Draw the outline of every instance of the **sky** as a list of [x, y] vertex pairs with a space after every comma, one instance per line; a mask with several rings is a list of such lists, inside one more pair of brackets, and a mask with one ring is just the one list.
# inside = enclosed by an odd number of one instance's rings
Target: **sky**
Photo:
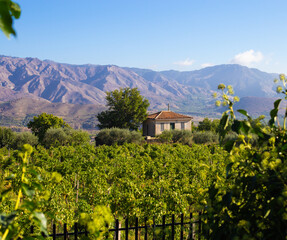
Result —
[[47, 59], [62, 63], [79, 64], [112, 64], [124, 67], [132, 67], [152, 69], [157, 71], [170, 70], [191, 71], [214, 65], [235, 63], [273, 73], [287, 73], [287, 21], [286, 17], [287, 1], [281, 0], [120, 0], [13, 0], [20, 5], [22, 12], [20, 19], [14, 21], [14, 27], [17, 33], [17, 38], [11, 36], [9, 40], [0, 31], [0, 55], [19, 57], [35, 57], [42, 60]]

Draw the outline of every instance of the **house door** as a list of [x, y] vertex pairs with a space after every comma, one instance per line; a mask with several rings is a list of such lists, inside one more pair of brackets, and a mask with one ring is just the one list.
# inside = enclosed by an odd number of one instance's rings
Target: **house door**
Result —
[[175, 128], [175, 123], [170, 123], [170, 130], [174, 130]]

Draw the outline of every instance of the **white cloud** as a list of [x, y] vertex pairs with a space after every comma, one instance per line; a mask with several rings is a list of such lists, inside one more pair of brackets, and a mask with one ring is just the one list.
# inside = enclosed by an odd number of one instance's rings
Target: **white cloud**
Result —
[[259, 51], [255, 52], [255, 51], [251, 49], [251, 50], [246, 51], [238, 54], [234, 56], [234, 58], [229, 62], [233, 63], [247, 66], [251, 66], [252, 64], [261, 62], [264, 58], [263, 54]]
[[188, 58], [183, 61], [175, 62], [174, 63], [175, 65], [184, 66], [190, 66], [194, 64], [195, 60], [191, 60]]
[[210, 63], [203, 63], [205, 64], [201, 64], [201, 68], [204, 68], [214, 66], [214, 64]]

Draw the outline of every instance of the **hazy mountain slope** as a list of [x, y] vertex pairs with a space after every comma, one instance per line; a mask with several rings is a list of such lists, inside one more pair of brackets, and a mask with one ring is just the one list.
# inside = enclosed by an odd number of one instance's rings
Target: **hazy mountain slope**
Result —
[[36, 99], [40, 99], [40, 98], [32, 94], [27, 93], [23, 93], [12, 90], [11, 89], [0, 86], [0, 101], [4, 101], [3, 102], [7, 101], [26, 97], [27, 98]]
[[218, 84], [223, 83], [227, 85], [232, 85], [235, 90], [236, 94], [242, 97], [245, 96], [270, 97], [276, 96], [275, 95], [273, 79], [279, 76], [276, 74], [272, 74], [263, 72], [256, 69], [238, 65], [231, 64], [229, 65], [221, 65], [209, 67], [203, 69], [190, 72], [183, 72], [169, 71], [161, 72], [165, 77], [173, 79], [177, 81], [182, 84], [195, 87], [201, 87], [206, 89], [213, 90], [217, 89]]
[[61, 64], [57, 64], [52, 62], [40, 61], [39, 59], [27, 58], [24, 59], [20, 58], [2, 57], [0, 61], [0, 84], [3, 87], [8, 88], [21, 93], [30, 93], [34, 95], [54, 102], [77, 103], [104, 103], [105, 93], [102, 91], [92, 86], [79, 82], [86, 77], [81, 71], [69, 67], [69, 65]]
[[[241, 98], [239, 102], [234, 105], [234, 110], [242, 109], [246, 110], [249, 113], [254, 116], [265, 115], [268, 119], [270, 115], [270, 111], [274, 108], [274, 101], [275, 101], [280, 98], [279, 97], [278, 95], [278, 98], [272, 98], [252, 97], [245, 97]], [[287, 105], [286, 101], [283, 100], [280, 105], [279, 112], [282, 115], [285, 111], [286, 105]]]
[[175, 71], [173, 70], [169, 71], [155, 72], [150, 70], [142, 69], [131, 69], [133, 70], [146, 79], [153, 82], [161, 82], [165, 81], [172, 82], [176, 82], [182, 85], [197, 88], [209, 90], [216, 90], [219, 83], [223, 83], [227, 85], [231, 85], [234, 87], [236, 94], [242, 97], [245, 96], [271, 97], [275, 96], [274, 86], [273, 81], [274, 78], [278, 77], [278, 74], [272, 74], [263, 72], [256, 69], [238, 65], [234, 64], [229, 64], [227, 65], [220, 65], [206, 68], [194, 71], [184, 72]]
[[[191, 112], [199, 115], [217, 112], [214, 106], [214, 101], [211, 97], [213, 91], [217, 89], [218, 84], [223, 83], [227, 85], [233, 85], [236, 94], [242, 98], [248, 96], [264, 98], [262, 101], [268, 102], [273, 100], [265, 98], [275, 96], [273, 80], [278, 74], [271, 74], [238, 65], [221, 65], [210, 67], [195, 71], [184, 72], [174, 71], [166, 71], [158, 72], [146, 69], [128, 68], [123, 68], [112, 65], [98, 66], [100, 65], [74, 65], [59, 63], [48, 60], [42, 61], [36, 58], [21, 58], [0, 56], [0, 102], [5, 102], [21, 98], [45, 99], [48, 103], [47, 110], [49, 102], [58, 103], [89, 104], [105, 104], [105, 92], [127, 87], [137, 87], [143, 96], [147, 98], [151, 104], [150, 111], [166, 109], [168, 104], [175, 110], [182, 112]], [[19, 114], [27, 115], [36, 113], [40, 109], [44, 110], [45, 104], [33, 100], [30, 107], [24, 106], [20, 109], [21, 104], [19, 103]], [[250, 104], [246, 103], [247, 108], [252, 106], [252, 102], [259, 104], [258, 98], [247, 98]], [[258, 108], [254, 107], [252, 111], [260, 112], [265, 111], [265, 107], [260, 105]], [[64, 111], [61, 105], [54, 105], [53, 110], [57, 108]], [[9, 113], [2, 110], [2, 116]], [[10, 105], [17, 110], [17, 105]], [[66, 114], [73, 114], [69, 110]]]
[[[22, 99], [13, 100], [9, 102], [4, 102], [0, 103], [0, 125], [25, 125], [35, 116], [40, 114], [44, 112], [55, 115], [61, 117], [66, 121], [72, 126], [76, 128], [83, 127], [89, 128], [89, 126], [94, 129], [97, 122], [96, 115], [105, 109], [105, 106], [101, 105], [89, 104], [82, 105], [78, 104], [58, 103], [52, 103], [46, 100], [42, 99], [20, 98]], [[1, 116], [5, 116], [5, 118], [1, 119]]]
[[183, 101], [184, 95], [190, 93], [182, 87], [178, 86], [177, 94], [167, 87], [156, 83], [148, 81], [134, 72], [130, 70], [111, 65], [106, 66], [88, 65], [73, 65], [57, 63], [50, 61], [43, 61], [33, 58], [15, 58], [2, 56], [0, 59], [0, 85], [6, 88], [23, 93], [30, 93], [34, 95], [48, 100], [53, 102], [74, 103], [83, 104], [92, 103], [105, 104], [105, 91], [111, 91], [115, 89], [129, 87], [133, 88], [136, 87], [140, 90], [141, 94], [148, 98], [152, 106], [171, 101], [176, 102]]

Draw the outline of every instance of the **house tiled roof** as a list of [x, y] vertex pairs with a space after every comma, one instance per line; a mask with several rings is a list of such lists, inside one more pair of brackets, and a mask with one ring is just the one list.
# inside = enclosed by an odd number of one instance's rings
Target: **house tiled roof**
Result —
[[192, 119], [192, 117], [185, 115], [180, 114], [170, 111], [161, 111], [159, 112], [148, 115], [147, 119], [165, 120], [174, 119]]

